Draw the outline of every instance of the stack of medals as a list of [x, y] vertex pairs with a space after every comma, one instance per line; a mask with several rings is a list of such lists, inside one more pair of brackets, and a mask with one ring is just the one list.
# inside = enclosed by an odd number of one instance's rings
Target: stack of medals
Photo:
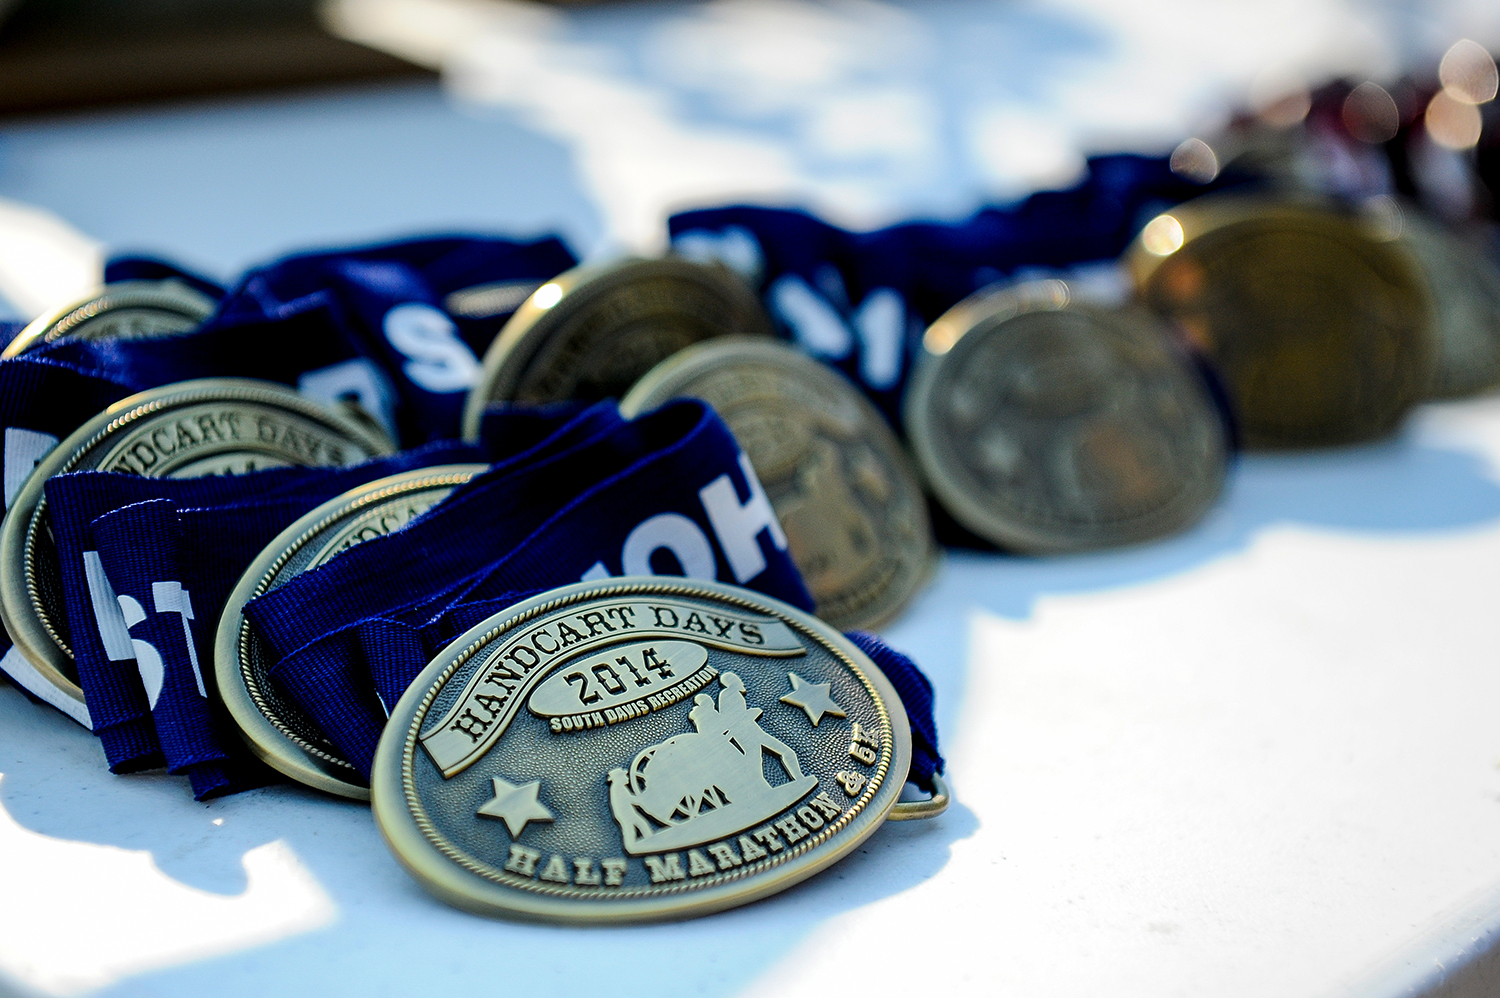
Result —
[[[771, 894], [839, 860], [887, 820], [940, 814], [947, 801], [927, 679], [907, 660], [864, 631], [896, 618], [933, 574], [940, 538], [1033, 556], [1139, 543], [1189, 527], [1214, 505], [1236, 448], [1344, 445], [1390, 434], [1417, 400], [1472, 392], [1500, 381], [1500, 285], [1475, 218], [1492, 161], [1471, 154], [1465, 232], [1394, 195], [1427, 190], [1396, 150], [1455, 145], [1454, 120], [1493, 145], [1494, 61], [1464, 42], [1444, 60], [1442, 91], [1332, 86], [1242, 117], [1222, 137], [1184, 142], [1170, 159], [1097, 157], [1082, 184], [952, 224], [910, 223], [870, 233], [848, 233], [801, 212], [741, 206], [689, 212], [670, 219], [674, 256], [579, 266], [557, 240], [442, 239], [288, 258], [248, 273], [229, 291], [155, 260], [116, 260], [101, 293], [41, 318], [9, 341], [0, 364], [7, 514], [0, 535], [0, 606], [13, 646], [2, 665], [20, 685], [94, 730], [115, 772], [162, 767], [188, 776], [198, 797], [237, 792], [282, 774], [327, 793], [368, 800], [396, 857], [436, 895], [473, 910], [566, 921], [628, 921], [705, 913]], [[1118, 262], [1129, 292], [1101, 293], [1098, 264]]]
[[[767, 895], [835, 863], [887, 820], [931, 816], [947, 806], [928, 682], [910, 662], [858, 628], [891, 617], [911, 595], [933, 561], [922, 495], [884, 418], [842, 377], [780, 345], [755, 294], [725, 268], [672, 258], [579, 268], [557, 240], [441, 239], [292, 257], [249, 272], [230, 290], [154, 260], [116, 260], [100, 293], [40, 318], [12, 338], [0, 363], [8, 508], [0, 535], [7, 674], [95, 732], [115, 772], [162, 768], [187, 776], [198, 798], [246, 790], [283, 774], [325, 792], [373, 802], [383, 832], [414, 875], [441, 895], [467, 907], [566, 920], [633, 920], [704, 913]], [[841, 447], [825, 476], [844, 476], [847, 459], [877, 519], [855, 511], [859, 560], [850, 560], [806, 514], [777, 516], [785, 481], [772, 479], [773, 501], [726, 423], [700, 400], [663, 398], [623, 414], [616, 400], [658, 363], [715, 341], [762, 347], [821, 421], [796, 420]], [[823, 561], [816, 601], [793, 560], [789, 535]], [[908, 780], [928, 792], [898, 801]]]

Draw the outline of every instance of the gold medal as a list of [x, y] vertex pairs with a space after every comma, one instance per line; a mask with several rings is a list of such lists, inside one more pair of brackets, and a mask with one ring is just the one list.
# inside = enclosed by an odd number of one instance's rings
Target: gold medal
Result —
[[771, 322], [752, 290], [727, 268], [674, 258], [655, 260], [633, 259], [575, 268], [542, 285], [515, 311], [485, 354], [480, 378], [467, 396], [463, 422], [464, 437], [476, 440], [485, 406], [492, 402], [512, 401], [535, 404], [567, 399], [595, 400], [620, 396], [659, 361], [696, 342], [723, 335], [772, 336]]
[[840, 634], [814, 617], [756, 593], [714, 583], [638, 577], [573, 585], [546, 593], [497, 614], [456, 639], [429, 664], [392, 711], [375, 757], [372, 799], [378, 826], [399, 860], [423, 885], [448, 902], [480, 912], [576, 923], [628, 922], [692, 916], [742, 904], [787, 888], [850, 853], [892, 815], [910, 763], [910, 731], [900, 700], [880, 670]]
[[1368, 223], [1314, 205], [1214, 195], [1189, 202], [1149, 222], [1127, 256], [1138, 290], [1147, 305], [1171, 320], [1213, 360], [1224, 378], [1248, 447], [1295, 447], [1344, 444], [1377, 438], [1393, 431], [1407, 410], [1426, 393], [1431, 378], [1432, 352], [1428, 299], [1413, 261]]
[[1087, 550], [1136, 542], [1167, 534], [1197, 520], [1221, 491], [1229, 456], [1224, 426], [1200, 378], [1173, 352], [1165, 333], [1148, 314], [1077, 302], [1064, 281], [1044, 281], [971, 296], [940, 317], [925, 333], [922, 354], [903, 403], [907, 433], [929, 487], [955, 520], [976, 534], [1006, 548], [1031, 553]]
[[726, 422], [763, 485], [788, 540], [789, 551], [815, 601], [817, 615], [842, 630], [873, 628], [896, 615], [931, 575], [936, 556], [925, 501], [911, 465], [879, 412], [840, 373], [784, 344], [772, 341], [723, 338], [688, 348], [657, 365], [626, 396], [620, 406], [627, 417], [658, 407], [674, 398], [689, 396], [707, 401]]
[[368, 800], [370, 791], [361, 773], [346, 761], [296, 705], [282, 696], [267, 674], [269, 663], [265, 647], [241, 611], [247, 602], [326, 562], [359, 543], [397, 530], [434, 506], [487, 466], [455, 465], [420, 469], [374, 481], [327, 501], [286, 528], [250, 565], [230, 596], [219, 619], [215, 650], [215, 670], [220, 697], [254, 753], [275, 769], [309, 786], [345, 797]]
[[45, 480], [63, 472], [99, 470], [146, 476], [182, 478], [286, 466], [334, 466], [355, 463], [393, 451], [388, 439], [274, 382], [217, 378], [183, 382], [145, 391], [115, 403], [65, 439], [38, 464], [17, 495], [0, 528], [0, 614], [13, 641], [45, 687], [38, 694], [83, 722], [87, 715], [68, 640], [57, 550], [52, 536], [44, 491]]
[[145, 339], [190, 332], [211, 315], [216, 305], [212, 299], [181, 281], [173, 280], [154, 281], [141, 280], [110, 283], [86, 299], [38, 317], [17, 335], [0, 353], [0, 359], [14, 358], [27, 351], [64, 339], [104, 340]]

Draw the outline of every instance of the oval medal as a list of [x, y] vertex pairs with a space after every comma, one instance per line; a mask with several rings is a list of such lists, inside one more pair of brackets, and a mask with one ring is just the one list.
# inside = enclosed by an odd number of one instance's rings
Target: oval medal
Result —
[[842, 630], [873, 628], [895, 616], [930, 577], [936, 558], [924, 497], [912, 467], [879, 411], [840, 373], [781, 342], [725, 338], [690, 347], [657, 365], [622, 400], [621, 409], [628, 417], [688, 395], [707, 401], [726, 422], [763, 485], [787, 537], [789, 550], [815, 600], [817, 614]]
[[211, 315], [216, 306], [212, 299], [183, 282], [175, 280], [152, 281], [138, 280], [115, 282], [107, 285], [90, 297], [39, 317], [30, 323], [0, 353], [0, 359], [13, 358], [27, 351], [64, 339], [106, 340], [153, 338], [190, 332]]
[[269, 676], [270, 654], [241, 611], [247, 602], [371, 538], [394, 532], [433, 507], [487, 466], [475, 464], [424, 468], [373, 481], [326, 502], [290, 525], [252, 562], [229, 597], [219, 619], [215, 649], [215, 669], [220, 697], [254, 753], [275, 769], [303, 783], [328, 792], [355, 799], [368, 800], [369, 789], [361, 773], [345, 759], [301, 709], [283, 695]]
[[1168, 533], [1197, 520], [1221, 491], [1229, 458], [1226, 430], [1203, 383], [1173, 351], [1165, 332], [1144, 313], [1076, 302], [1065, 282], [1051, 280], [972, 295], [939, 318], [924, 335], [924, 351], [905, 397], [905, 421], [911, 444], [931, 490], [955, 520], [979, 536], [1013, 550], [1038, 553], [1086, 550], [1136, 542]]
[[1484, 243], [1484, 234], [1450, 229], [1410, 208], [1397, 208], [1396, 220], [1400, 228], [1398, 244], [1410, 252], [1419, 265], [1433, 303], [1436, 352], [1430, 397], [1455, 398], [1475, 394], [1500, 382], [1500, 274]]
[[880, 670], [842, 635], [807, 614], [751, 591], [713, 583], [637, 577], [566, 586], [517, 605], [477, 625], [437, 654], [390, 715], [375, 758], [372, 797], [376, 820], [396, 856], [421, 883], [446, 901], [479, 912], [570, 922], [627, 922], [697, 915], [745, 903], [783, 889], [834, 863], [876, 830], [895, 806], [910, 763], [910, 732], [902, 703]]
[[87, 716], [68, 641], [61, 579], [44, 491], [45, 480], [56, 474], [95, 469], [158, 478], [237, 473], [282, 466], [333, 466], [351, 464], [391, 452], [391, 444], [376, 433], [278, 384], [247, 379], [214, 378], [176, 383], [142, 392], [117, 402], [78, 429], [43, 458], [20, 489], [0, 528], [0, 610], [5, 626], [35, 675], [12, 677], [84, 724]]
[[1377, 438], [1393, 431], [1409, 408], [1426, 394], [1431, 378], [1433, 350], [1429, 299], [1414, 260], [1390, 243], [1390, 234], [1353, 217], [1313, 204], [1252, 199], [1234, 195], [1210, 195], [1179, 206], [1147, 223], [1127, 257], [1144, 303], [1175, 323], [1216, 365], [1234, 403], [1246, 447], [1267, 448], [1339, 445]]
[[482, 373], [466, 399], [463, 426], [465, 438], [476, 440], [485, 407], [491, 402], [514, 401], [534, 404], [569, 399], [595, 400], [621, 396], [655, 364], [690, 344], [722, 335], [772, 336], [771, 323], [754, 292], [737, 276], [724, 267], [668, 257], [660, 260], [632, 259], [575, 268], [542, 285], [516, 310], [484, 355]]

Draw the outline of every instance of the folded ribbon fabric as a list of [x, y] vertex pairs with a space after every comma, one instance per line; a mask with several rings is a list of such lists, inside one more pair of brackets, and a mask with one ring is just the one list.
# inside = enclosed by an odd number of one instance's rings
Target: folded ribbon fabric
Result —
[[[339, 251], [292, 256], [247, 272], [222, 298], [214, 314], [194, 332], [165, 338], [59, 341], [37, 352], [80, 371], [100, 371], [136, 390], [181, 380], [219, 375], [260, 378], [294, 386], [307, 395], [327, 401], [354, 397], [404, 446], [457, 436], [463, 397], [479, 372], [478, 358], [524, 294], [476, 296], [457, 313], [444, 310], [449, 295], [478, 288], [514, 286], [524, 292], [573, 265], [576, 260], [555, 237], [521, 243], [494, 238], [457, 237], [408, 241]], [[113, 276], [169, 275], [204, 288], [202, 280], [156, 260], [113, 262]]]
[[[109, 405], [139, 391], [179, 381], [223, 375], [284, 383], [321, 402], [356, 401], [405, 447], [457, 436], [463, 395], [478, 372], [477, 358], [530, 287], [575, 264], [575, 257], [553, 237], [525, 242], [489, 237], [452, 237], [405, 241], [345, 250], [292, 256], [246, 273], [230, 291], [167, 262], [133, 256], [110, 261], [106, 280], [175, 279], [221, 300], [215, 314], [194, 332], [170, 336], [92, 341], [65, 338], [0, 363], [0, 456], [7, 509], [35, 464], [60, 440]], [[458, 314], [444, 311], [450, 295], [476, 288], [515, 292], [473, 296]]]
[[760, 484], [720, 418], [696, 400], [675, 403], [630, 423], [619, 420], [612, 402], [594, 406], [535, 448], [479, 476], [405, 529], [371, 541], [249, 603], [244, 612], [278, 657], [270, 674], [302, 705], [351, 762], [368, 771], [385, 716], [367, 692], [372, 691], [388, 709], [436, 651], [456, 633], [442, 617], [459, 604], [482, 602], [494, 613], [530, 593], [574, 582], [620, 574], [677, 574], [741, 584], [810, 611], [812, 605]]
[[418, 467], [479, 460], [480, 452], [466, 445], [446, 442], [343, 468], [283, 468], [241, 475], [179, 480], [146, 478], [102, 472], [84, 472], [55, 476], [45, 486], [59, 558], [66, 619], [57, 621], [68, 637], [94, 726], [113, 771], [126, 772], [165, 764], [170, 771], [190, 774], [198, 797], [238, 789], [264, 777], [241, 751], [238, 737], [212, 714], [203, 672], [211, 667], [215, 626], [226, 597], [251, 560], [288, 524], [323, 501], [366, 482]]

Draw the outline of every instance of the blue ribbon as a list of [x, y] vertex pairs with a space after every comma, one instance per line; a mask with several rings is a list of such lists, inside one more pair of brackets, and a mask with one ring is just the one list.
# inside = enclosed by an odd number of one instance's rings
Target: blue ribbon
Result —
[[362, 483], [415, 468], [480, 459], [476, 449], [455, 442], [434, 445], [340, 469], [281, 468], [243, 475], [179, 480], [146, 478], [103, 472], [84, 472], [55, 476], [45, 486], [62, 576], [67, 632], [93, 723], [113, 772], [126, 772], [161, 766], [190, 775], [197, 797], [247, 788], [265, 777], [245, 755], [238, 737], [215, 718], [198, 685], [205, 669], [211, 669], [215, 625], [226, 598], [249, 563], [287, 524], [322, 502]]
[[223, 299], [227, 288], [202, 274], [187, 270], [172, 262], [153, 257], [141, 256], [117, 256], [106, 261], [104, 272], [105, 284], [138, 280], [177, 280], [215, 300]]
[[492, 614], [528, 594], [587, 579], [623, 574], [682, 574], [744, 585], [809, 610], [813, 607], [760, 486], [723, 422], [705, 404], [692, 400], [672, 404], [632, 422], [621, 421], [612, 402], [590, 407], [534, 448], [478, 477], [405, 529], [371, 541], [247, 604], [245, 614], [278, 657], [269, 673], [305, 709], [348, 760], [368, 773], [386, 712], [367, 695], [372, 690], [388, 710], [435, 653], [458, 632], [448, 615], [463, 605], [481, 604]]
[[1164, 209], [1207, 191], [1243, 182], [1243, 178], [1227, 175], [1204, 187], [1173, 175], [1166, 159], [1124, 154], [1090, 158], [1085, 179], [1069, 190], [1036, 193], [1015, 205], [985, 208], [959, 223], [909, 222], [870, 232], [845, 231], [800, 210], [734, 206], [681, 212], [667, 221], [674, 250], [697, 259], [715, 258], [736, 270], [756, 287], [785, 338], [851, 376], [898, 426], [901, 394], [926, 326], [969, 294], [1030, 268], [1062, 269], [1118, 258], [1145, 222]]
[[555, 237], [523, 242], [487, 237], [448, 237], [292, 256], [248, 272], [228, 291], [209, 280], [164, 261], [143, 257], [119, 257], [106, 265], [107, 280], [177, 279], [220, 301], [215, 314], [195, 332], [166, 337], [96, 342], [61, 340], [0, 363], [0, 451], [7, 507], [32, 467], [56, 443], [112, 403], [143, 390], [183, 380], [220, 376], [257, 378], [287, 385], [327, 403], [348, 397], [360, 402], [404, 447], [458, 436], [463, 396], [478, 370], [478, 358], [510, 313], [502, 311], [476, 318], [446, 313], [439, 308], [446, 294], [478, 284], [542, 282], [574, 264], [575, 259]]

